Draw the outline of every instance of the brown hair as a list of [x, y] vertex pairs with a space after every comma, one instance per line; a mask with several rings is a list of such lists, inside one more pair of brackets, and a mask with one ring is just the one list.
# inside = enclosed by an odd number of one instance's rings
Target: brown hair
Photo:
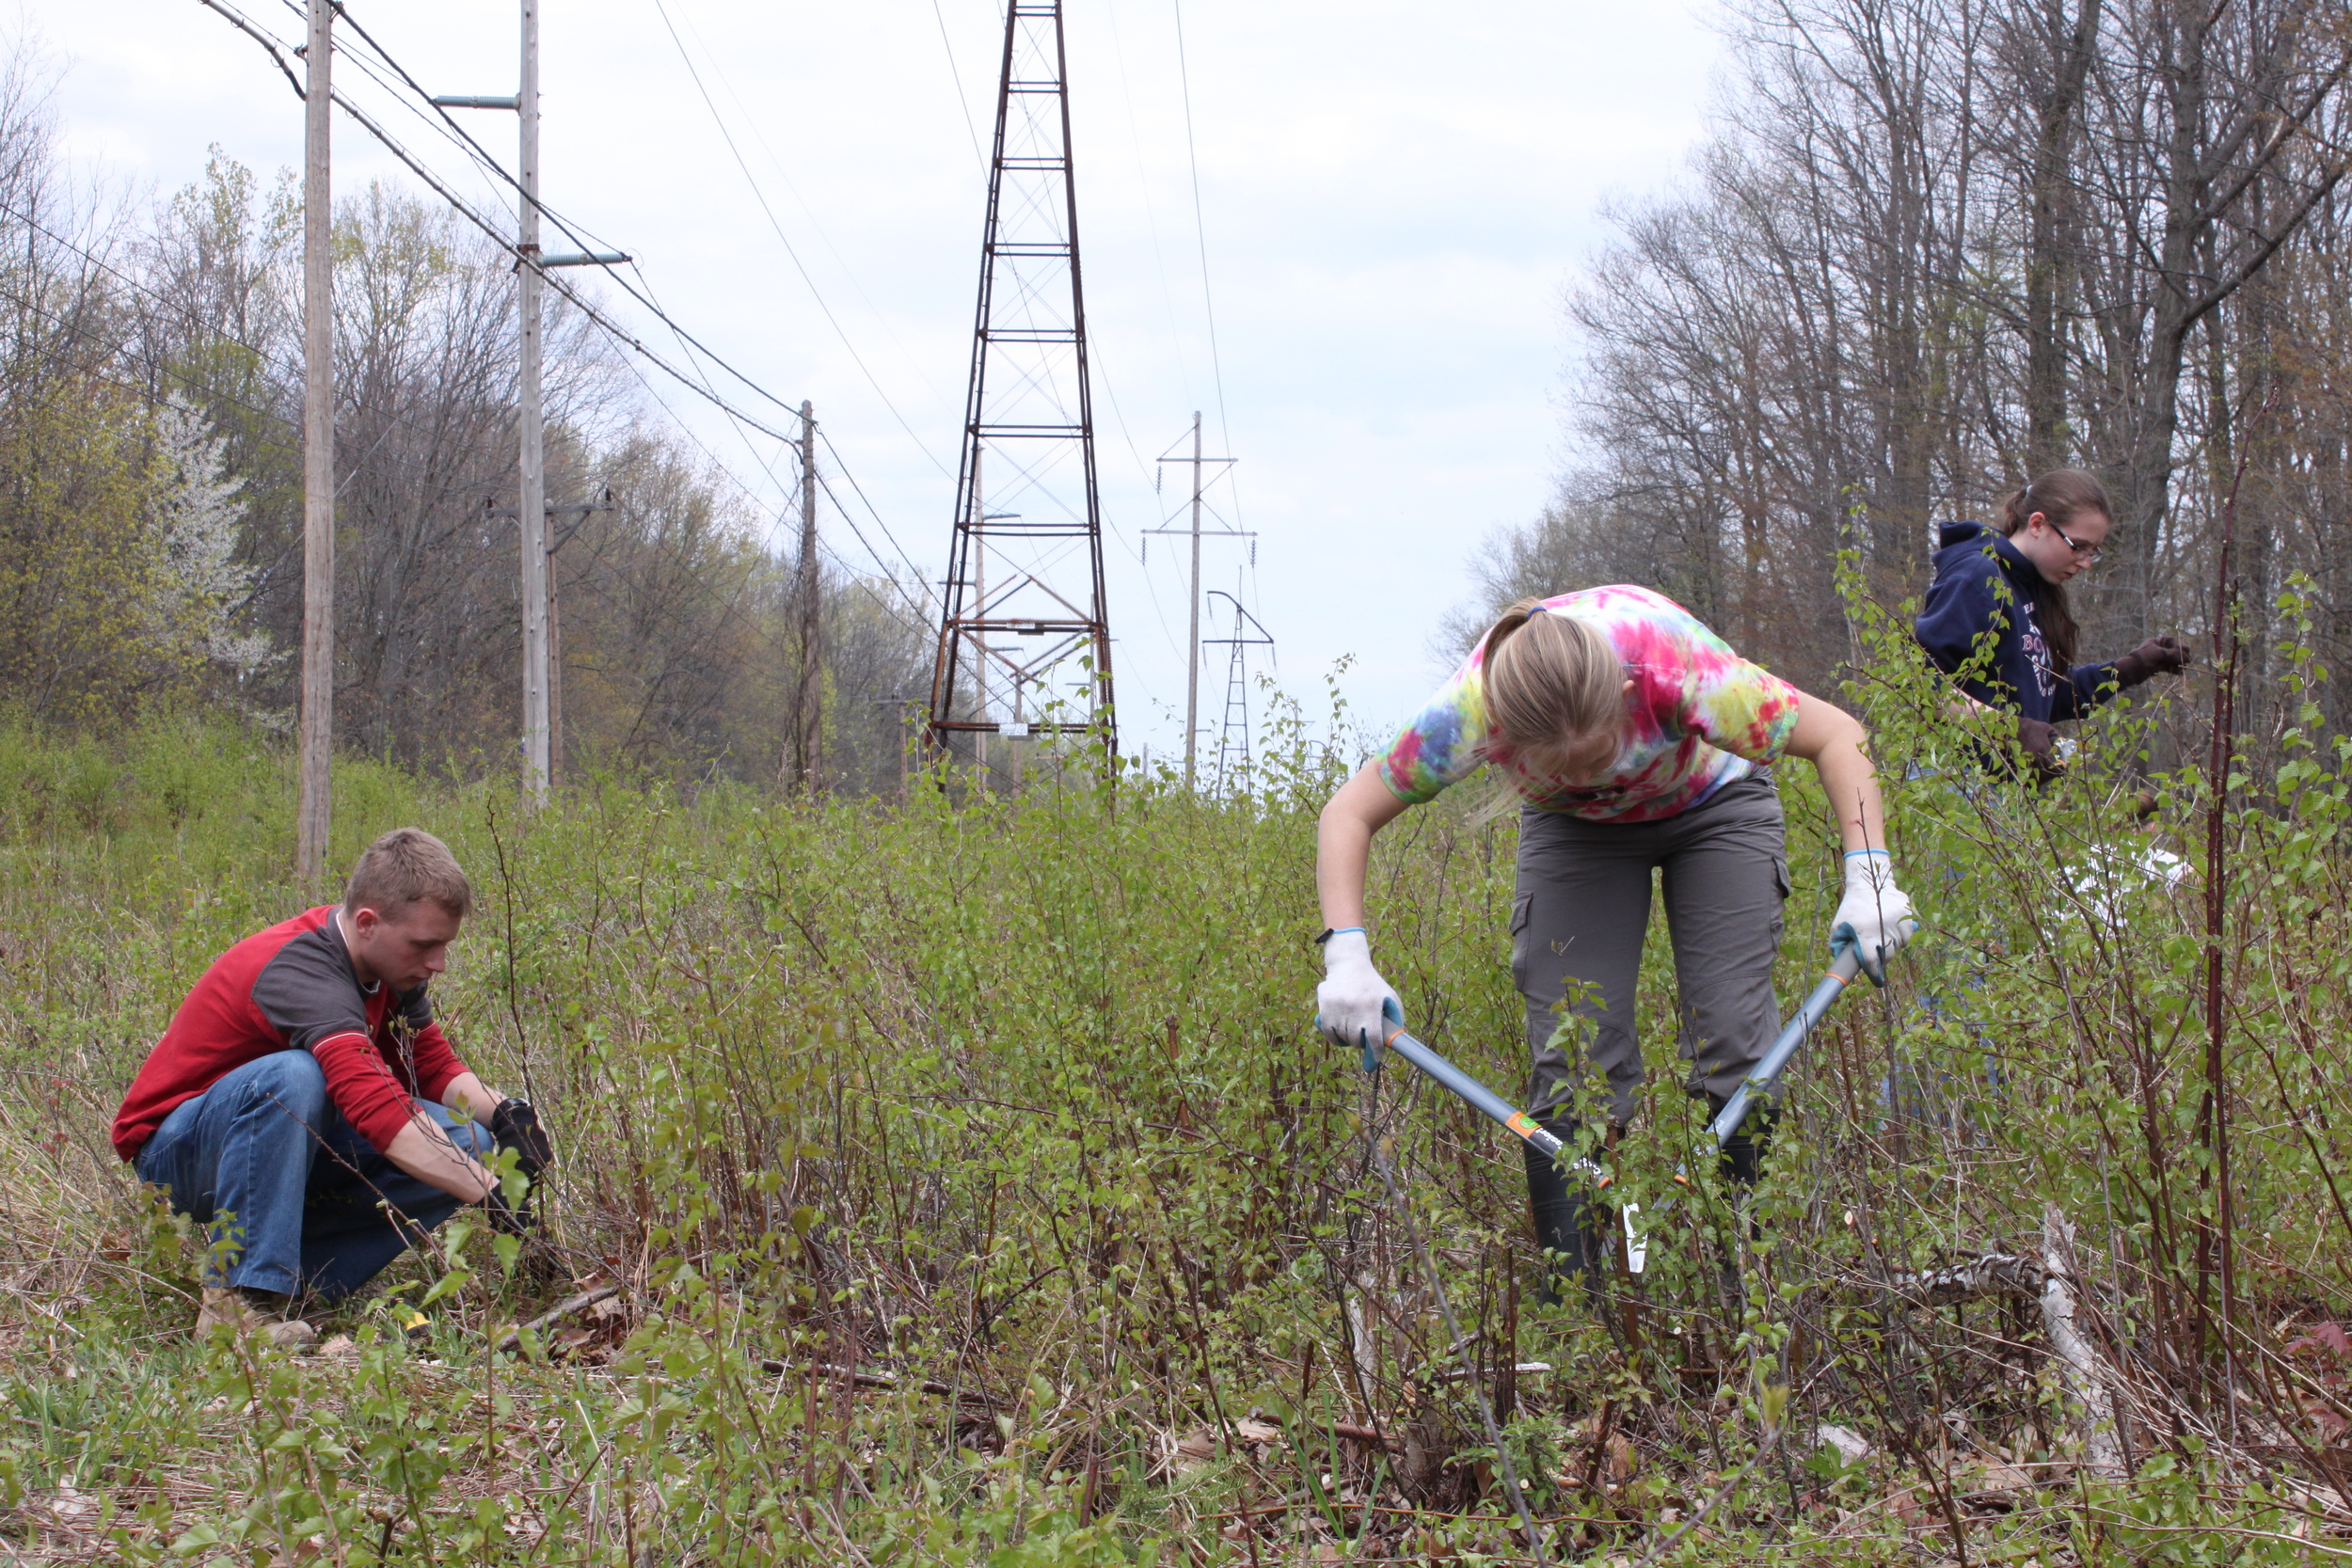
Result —
[[[2091, 512], [2113, 521], [2113, 512], [2106, 491], [2091, 474], [2079, 468], [2060, 468], [2046, 473], [2005, 499], [1998, 531], [2010, 538], [2023, 531], [2036, 512], [2061, 530], [2080, 513]], [[2036, 572], [2033, 582], [2040, 623], [2049, 646], [2055, 669], [2061, 674], [2074, 664], [2079, 632], [2064, 585], [2050, 581]]]
[[373, 908], [383, 916], [394, 917], [417, 901], [428, 899], [462, 920], [471, 911], [470, 885], [449, 847], [440, 839], [418, 828], [399, 828], [383, 834], [362, 854], [348, 881], [343, 901], [345, 912], [355, 913], [363, 908]]
[[1613, 644], [1599, 629], [1572, 616], [1543, 612], [1540, 600], [1530, 596], [1514, 603], [1483, 639], [1482, 680], [1488, 723], [1503, 741], [1528, 754], [1540, 771], [1547, 761], [1562, 761], [1577, 740], [1617, 732], [1624, 721], [1624, 669]]

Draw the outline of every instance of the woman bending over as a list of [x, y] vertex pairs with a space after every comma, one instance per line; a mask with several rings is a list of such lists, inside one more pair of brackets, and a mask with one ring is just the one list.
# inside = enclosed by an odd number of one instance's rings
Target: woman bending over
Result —
[[[1878, 788], [1857, 721], [1741, 657], [1680, 606], [1645, 588], [1611, 585], [1514, 605], [1418, 716], [1332, 797], [1320, 815], [1317, 883], [1327, 930], [1319, 1022], [1338, 1044], [1381, 1040], [1384, 1007], [1402, 1020], [1399, 999], [1374, 966], [1364, 927], [1369, 844], [1380, 828], [1488, 763], [1503, 772], [1524, 800], [1510, 929], [1533, 1070], [1527, 1110], [1564, 1140], [1575, 1132], [1566, 1105], [1584, 1069], [1553, 1042], [1563, 996], [1578, 982], [1576, 1012], [1595, 1021], [1588, 1066], [1608, 1084], [1610, 1117], [1621, 1127], [1630, 1117], [1643, 1074], [1632, 1007], [1655, 870], [1660, 870], [1677, 976], [1690, 1090], [1718, 1111], [1767, 1050], [1778, 1028], [1772, 975], [1788, 888], [1783, 811], [1766, 767], [1789, 752], [1812, 762], [1835, 808], [1845, 850], [1845, 895], [1832, 921], [1833, 948], [1853, 946], [1876, 980], [1912, 910], [1892, 878]], [[1527, 1176], [1538, 1243], [1589, 1280], [1598, 1245], [1562, 1171], [1529, 1148]], [[1755, 1116], [1725, 1155], [1735, 1175], [1753, 1181], [1763, 1131]]]

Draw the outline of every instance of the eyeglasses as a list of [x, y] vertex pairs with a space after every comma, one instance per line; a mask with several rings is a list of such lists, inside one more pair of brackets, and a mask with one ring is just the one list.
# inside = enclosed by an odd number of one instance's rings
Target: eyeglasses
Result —
[[2055, 522], [2048, 522], [2045, 516], [2048, 528], [2077, 556], [2087, 562], [2095, 560], [2100, 556], [2103, 546], [2096, 544], [2086, 546], [2078, 543], [2066, 534]]

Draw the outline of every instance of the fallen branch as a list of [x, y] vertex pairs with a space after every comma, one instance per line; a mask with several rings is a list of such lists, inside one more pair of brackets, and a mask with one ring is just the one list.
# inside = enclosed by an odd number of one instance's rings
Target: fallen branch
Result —
[[[822, 1378], [849, 1378], [854, 1386], [881, 1390], [894, 1390], [909, 1386], [895, 1374], [849, 1369], [821, 1363], [794, 1365], [781, 1360], [768, 1359], [759, 1363], [763, 1371], [776, 1376], [797, 1371], [811, 1371]], [[935, 1380], [921, 1380], [911, 1385], [923, 1393], [994, 1409], [1002, 1406], [991, 1397], [969, 1387], [959, 1389]]]
[[1978, 1259], [1931, 1271], [1914, 1271], [1896, 1275], [1889, 1283], [1896, 1293], [1918, 1306], [1941, 1307], [1989, 1294], [2039, 1297], [2048, 1274], [2041, 1260], [2011, 1253], [1988, 1253]]
[[562, 1318], [619, 1295], [620, 1286], [609, 1285], [579, 1293], [564, 1299], [538, 1317], [509, 1330], [499, 1341], [496, 1348], [501, 1353], [512, 1353], [519, 1347], [521, 1333], [525, 1331], [539, 1332]]
[[1897, 1295], [1922, 1306], [1946, 1306], [1981, 1295], [1997, 1294], [2034, 1300], [2040, 1307], [2044, 1330], [2074, 1408], [2074, 1421], [2090, 1472], [2103, 1479], [2119, 1479], [2124, 1474], [2122, 1447], [2108, 1386], [2095, 1349], [2077, 1327], [2073, 1256], [2074, 1227], [2055, 1203], [2045, 1204], [2042, 1255], [2039, 1259], [2012, 1253], [1989, 1253], [1968, 1262], [1895, 1275], [1888, 1283]]
[[1359, 1445], [1375, 1448], [1384, 1451], [1396, 1452], [1401, 1446], [1374, 1429], [1345, 1422], [1332, 1422], [1327, 1424], [1330, 1431], [1339, 1437]]
[[[1514, 1368], [1515, 1374], [1520, 1376], [1546, 1375], [1554, 1370], [1549, 1363], [1530, 1361], [1518, 1363]], [[1469, 1374], [1460, 1369], [1429, 1374], [1424, 1381], [1434, 1384], [1458, 1382], [1466, 1380]]]

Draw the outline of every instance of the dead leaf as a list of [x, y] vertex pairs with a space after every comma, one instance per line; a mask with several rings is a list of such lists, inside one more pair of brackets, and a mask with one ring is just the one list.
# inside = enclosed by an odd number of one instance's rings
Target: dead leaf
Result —
[[337, 1359], [354, 1357], [358, 1354], [358, 1347], [351, 1336], [339, 1334], [331, 1338], [319, 1346], [315, 1353], [318, 1356]]
[[1234, 1424], [1233, 1433], [1244, 1443], [1254, 1445], [1265, 1445], [1279, 1440], [1281, 1435], [1280, 1428], [1266, 1422], [1246, 1418]]
[[1632, 1478], [1637, 1466], [1637, 1454], [1630, 1440], [1622, 1433], [1614, 1433], [1610, 1439], [1608, 1447], [1608, 1473], [1610, 1481], [1621, 1484]]
[[1825, 1444], [1836, 1450], [1843, 1462], [1849, 1465], [1858, 1464], [1867, 1458], [1873, 1449], [1871, 1444], [1859, 1433], [1846, 1427], [1830, 1423], [1820, 1423], [1816, 1430], [1817, 1444]]
[[2007, 1492], [2027, 1490], [2032, 1486], [2031, 1479], [2024, 1471], [2004, 1464], [1989, 1463], [1984, 1466], [1980, 1486], [1977, 1489], [1981, 1491]]

